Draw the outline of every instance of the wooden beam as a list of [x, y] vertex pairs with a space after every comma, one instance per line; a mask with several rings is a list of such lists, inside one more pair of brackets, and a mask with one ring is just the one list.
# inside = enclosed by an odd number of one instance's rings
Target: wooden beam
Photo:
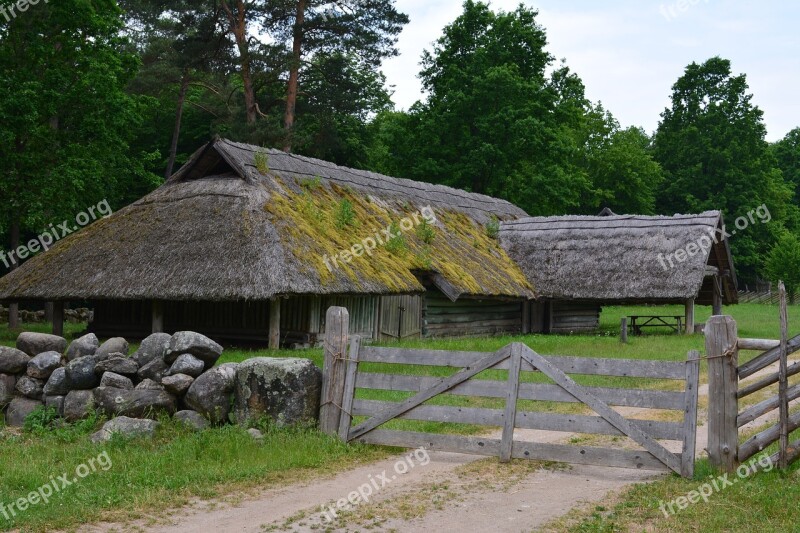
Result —
[[358, 369], [359, 354], [361, 342], [360, 336], [354, 336], [350, 342], [350, 349], [346, 367], [343, 391], [343, 398], [339, 429], [339, 436], [342, 441], [349, 442], [350, 429], [352, 422], [352, 414], [353, 404], [355, 397], [355, 390], [356, 376]]
[[320, 429], [325, 433], [332, 435], [338, 435], [343, 398], [349, 325], [349, 313], [345, 307], [332, 307], [327, 310], [325, 324], [324, 358], [322, 388], [322, 403], [320, 413]]
[[781, 343], [781, 340], [763, 339], [750, 339], [740, 338], [738, 341], [738, 346], [739, 350], [766, 351], [780, 347]]
[[53, 302], [45, 302], [45, 322], [50, 323], [52, 323], [53, 319]]
[[269, 349], [276, 350], [280, 348], [280, 331], [281, 309], [281, 299], [276, 297], [270, 301], [269, 326]]
[[11, 302], [9, 305], [9, 313], [8, 317], [9, 323], [9, 329], [15, 329], [19, 328], [19, 306], [18, 302]]
[[64, 301], [58, 301], [54, 303], [53, 309], [53, 313], [52, 334], [63, 337], [64, 333]]
[[736, 322], [730, 316], [712, 316], [707, 323], [705, 329], [706, 353], [708, 360], [709, 390], [708, 425], [708, 443], [707, 448], [711, 466], [733, 473], [737, 465], [738, 437], [738, 404], [737, 393], [739, 376], [737, 372], [738, 360], [738, 331]]
[[694, 474], [696, 447], [697, 417], [699, 394], [700, 356], [699, 351], [689, 351], [687, 359], [685, 392], [686, 396], [686, 407], [684, 411], [683, 444], [681, 458], [681, 474], [684, 478], [691, 479]]
[[518, 343], [513, 343], [511, 349], [511, 356], [509, 368], [508, 385], [508, 394], [506, 400], [503, 429], [500, 450], [500, 462], [509, 462], [511, 459], [514, 436], [514, 429], [516, 420], [519, 385], [521, 366], [522, 344]]
[[151, 310], [152, 318], [151, 333], [164, 333], [164, 325], [163, 302], [154, 299], [151, 303]]
[[712, 314], [716, 316], [722, 314], [723, 304], [721, 283], [722, 283], [720, 276], [717, 274], [712, 277], [713, 283], [713, 293]]
[[695, 324], [695, 299], [688, 299], [685, 303], [685, 318], [686, 334], [694, 334]]

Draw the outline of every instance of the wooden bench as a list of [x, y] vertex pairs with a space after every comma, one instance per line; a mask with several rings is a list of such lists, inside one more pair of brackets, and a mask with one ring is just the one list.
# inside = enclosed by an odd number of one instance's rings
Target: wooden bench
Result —
[[642, 327], [664, 327], [669, 328], [679, 334], [683, 331], [683, 327], [684, 317], [671, 315], [635, 315], [629, 317], [630, 323], [630, 330], [634, 335], [639, 336], [643, 334]]

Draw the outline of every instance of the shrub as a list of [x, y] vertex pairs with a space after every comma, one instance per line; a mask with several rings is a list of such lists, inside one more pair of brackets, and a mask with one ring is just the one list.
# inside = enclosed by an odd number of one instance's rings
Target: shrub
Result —
[[497, 239], [499, 235], [500, 223], [498, 219], [494, 216], [492, 216], [492, 219], [487, 223], [486, 228], [486, 232], [487, 236], [493, 239]]
[[436, 234], [435, 229], [427, 220], [423, 219], [422, 223], [418, 225], [416, 230], [416, 234], [419, 239], [426, 244], [431, 244], [435, 238]]
[[266, 175], [270, 171], [269, 162], [269, 158], [268, 154], [264, 151], [257, 151], [254, 156], [254, 161], [256, 168], [262, 175]]
[[352, 203], [346, 199], [342, 199], [337, 206], [335, 219], [337, 228], [342, 229], [348, 226], [356, 226], [356, 214]]

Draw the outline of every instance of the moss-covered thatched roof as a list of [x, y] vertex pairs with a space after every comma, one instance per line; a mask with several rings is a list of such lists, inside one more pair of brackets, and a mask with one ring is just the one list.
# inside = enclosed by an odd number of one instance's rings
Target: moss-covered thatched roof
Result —
[[[711, 304], [713, 296], [713, 272], [721, 274], [724, 303], [737, 303], [736, 277], [727, 240], [721, 232], [717, 233], [718, 243], [704, 239], [724, 227], [720, 211], [710, 211], [698, 215], [652, 216], [576, 216], [523, 218], [501, 224], [500, 237], [502, 245], [523, 270], [539, 296], [552, 299], [597, 301], [609, 303], [658, 302], [681, 302], [694, 297], [701, 304]], [[695, 251], [693, 244], [699, 243], [706, 245], [704, 250]], [[693, 251], [694, 255], [680, 252]]]
[[[0, 281], [0, 299], [54, 299], [256, 300], [298, 294], [383, 294], [423, 292], [420, 278], [438, 280], [449, 295], [530, 298], [534, 294], [528, 281], [487, 229], [494, 219], [511, 220], [526, 214], [508, 202], [443, 186], [420, 183], [342, 167], [314, 159], [217, 139], [195, 153], [187, 164], [164, 185], [133, 204], [63, 240], [47, 252], [34, 257]], [[322, 257], [334, 255], [391, 226], [430, 205], [438, 219], [433, 225], [418, 226], [376, 250], [373, 256], [357, 257], [329, 270]]]

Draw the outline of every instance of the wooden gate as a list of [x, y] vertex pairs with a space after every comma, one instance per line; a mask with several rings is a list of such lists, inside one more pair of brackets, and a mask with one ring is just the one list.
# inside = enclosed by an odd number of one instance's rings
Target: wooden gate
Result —
[[[338, 421], [338, 434], [343, 440], [402, 447], [424, 446], [429, 449], [500, 457], [501, 462], [515, 458], [657, 470], [672, 470], [686, 477], [692, 477], [694, 468], [699, 370], [699, 353], [690, 352], [687, 362], [674, 362], [542, 356], [520, 342], [511, 344], [494, 353], [395, 349], [362, 346], [359, 338], [352, 338], [348, 356], [326, 366], [325, 405], [322, 427], [329, 432]], [[637, 449], [592, 447], [572, 444], [526, 442], [514, 439], [516, 429], [535, 429], [565, 432], [565, 438], [574, 433], [629, 437]], [[684, 382], [682, 391], [592, 387], [579, 384], [567, 374], [669, 380]], [[500, 434], [492, 438], [382, 428], [398, 420], [468, 424], [499, 428]], [[534, 402], [581, 403], [599, 415], [561, 414], [525, 406]], [[640, 419], [650, 409], [679, 411], [680, 422]], [[463, 397], [475, 397], [504, 402], [503, 408], [475, 407], [488, 401], [470, 402]], [[611, 406], [638, 408], [637, 419], [626, 418]], [[681, 453], [670, 452], [660, 441], [681, 441]], [[444, 376], [421, 375], [426, 368], [450, 375]], [[336, 389], [342, 390], [342, 404], [332, 399]], [[409, 397], [398, 401], [388, 401], [402, 393]], [[338, 420], [330, 421], [335, 406]], [[503, 370], [501, 379], [490, 379]], [[395, 368], [398, 373], [388, 373], [386, 368]]]

